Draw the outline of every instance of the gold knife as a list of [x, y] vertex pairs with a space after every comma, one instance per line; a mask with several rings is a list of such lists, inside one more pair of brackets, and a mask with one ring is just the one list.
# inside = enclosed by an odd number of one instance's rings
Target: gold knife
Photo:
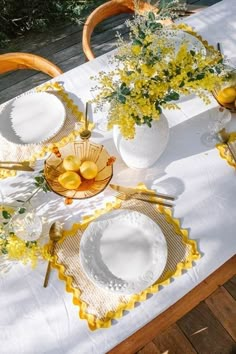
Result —
[[34, 171], [34, 169], [28, 166], [20, 165], [22, 164], [17, 165], [17, 164], [12, 165], [8, 165], [0, 164], [0, 169], [12, 170], [21, 171], [32, 171], [30, 172]]
[[168, 203], [170, 202], [162, 201], [156, 197], [151, 199], [146, 199], [145, 196], [141, 197], [142, 196], [138, 197], [134, 195], [136, 194], [129, 194], [129, 195], [124, 193], [120, 193], [120, 194], [115, 197], [122, 200], [132, 199], [137, 200], [138, 200], [149, 203], [161, 205], [166, 207], [170, 207], [170, 208], [174, 207], [174, 204]]
[[144, 195], [149, 196], [156, 197], [168, 200], [175, 200], [175, 198], [174, 196], [166, 195], [161, 193], [157, 193], [154, 191], [144, 191], [137, 188], [125, 187], [113, 184], [109, 184], [109, 186], [113, 189], [118, 192], [124, 193], [128, 195], [139, 194], [140, 196]]

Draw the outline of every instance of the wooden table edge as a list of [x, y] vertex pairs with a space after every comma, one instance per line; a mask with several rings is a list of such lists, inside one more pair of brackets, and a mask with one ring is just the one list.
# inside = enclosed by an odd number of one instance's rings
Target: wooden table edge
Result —
[[236, 271], [236, 256], [235, 255], [214, 272], [193, 289], [178, 301], [162, 313], [132, 335], [112, 349], [108, 354], [119, 354], [126, 353], [124, 354], [135, 353], [151, 341], [159, 334], [177, 321], [213, 293], [218, 287], [222, 285], [235, 275]]

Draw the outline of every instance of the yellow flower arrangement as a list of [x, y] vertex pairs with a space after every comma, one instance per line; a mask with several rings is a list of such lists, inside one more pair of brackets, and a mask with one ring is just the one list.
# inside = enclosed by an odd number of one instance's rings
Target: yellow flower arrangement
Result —
[[42, 245], [42, 246], [36, 241], [26, 241], [17, 236], [11, 228], [11, 222], [14, 216], [18, 214], [23, 214], [27, 211], [26, 206], [35, 195], [41, 190], [45, 192], [49, 191], [49, 190], [44, 177], [42, 173], [41, 175], [35, 177], [35, 181], [34, 183], [37, 188], [30, 196], [27, 200], [16, 200], [21, 205], [15, 209], [9, 206], [0, 205], [0, 256], [3, 255], [9, 260], [13, 260], [20, 261], [24, 264], [30, 262], [33, 268], [37, 265], [38, 259], [44, 259], [48, 260], [52, 258], [46, 246]]
[[101, 71], [96, 79], [98, 83], [95, 89], [100, 91], [94, 100], [99, 108], [106, 102], [110, 102], [110, 109], [108, 115], [108, 129], [111, 129], [114, 125], [118, 125], [123, 136], [128, 139], [132, 139], [135, 135], [135, 126], [145, 124], [151, 127], [151, 121], [159, 119], [163, 108], [168, 109], [177, 109], [178, 107], [175, 101], [179, 100], [180, 96], [194, 94], [198, 95], [206, 104], [210, 102], [208, 93], [212, 91], [216, 85], [220, 85], [224, 79], [225, 75], [221, 54], [212, 47], [208, 46], [207, 53], [203, 50], [189, 50], [189, 43], [185, 40], [176, 48], [174, 41], [168, 40], [168, 34], [184, 30], [184, 25], [176, 25], [165, 27], [158, 21], [161, 17], [153, 13], [149, 13], [145, 16], [136, 15], [133, 21], [126, 21], [130, 31], [130, 37], [128, 41], [118, 38], [118, 50], [112, 62], [115, 66], [114, 71], [107, 73]]

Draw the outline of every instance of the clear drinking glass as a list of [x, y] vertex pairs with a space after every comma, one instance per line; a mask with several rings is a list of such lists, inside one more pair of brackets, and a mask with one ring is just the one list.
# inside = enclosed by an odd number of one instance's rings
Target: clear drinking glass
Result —
[[94, 115], [96, 127], [99, 130], [103, 132], [107, 132], [108, 131], [107, 127], [108, 121], [108, 113], [110, 108], [110, 104], [108, 101], [105, 105], [104, 103], [103, 106], [98, 109], [94, 111]]
[[213, 147], [218, 143], [220, 142], [218, 135], [219, 132], [226, 127], [226, 125], [230, 122], [231, 118], [231, 114], [229, 110], [225, 109], [222, 107], [216, 107], [216, 108], [209, 111], [209, 115], [208, 132], [204, 133], [202, 137], [202, 141], [205, 145], [209, 147]]
[[42, 232], [42, 223], [41, 218], [37, 215], [35, 210], [32, 206], [30, 202], [27, 202], [17, 209], [16, 210], [10, 222], [9, 223], [9, 231], [12, 231], [18, 237], [26, 241], [34, 241], [36, 240], [41, 236]]

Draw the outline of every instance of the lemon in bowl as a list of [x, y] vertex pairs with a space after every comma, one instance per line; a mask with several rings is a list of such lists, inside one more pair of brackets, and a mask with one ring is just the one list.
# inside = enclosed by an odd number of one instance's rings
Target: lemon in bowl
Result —
[[76, 172], [72, 171], [67, 171], [59, 175], [58, 180], [58, 181], [62, 187], [67, 188], [65, 189], [73, 190], [77, 189], [80, 185], [81, 183], [81, 179], [79, 175]]
[[79, 157], [75, 155], [67, 155], [63, 160], [63, 168], [67, 171], [79, 171], [81, 165], [81, 161]]
[[81, 164], [80, 169], [80, 173], [82, 177], [89, 180], [95, 178], [97, 176], [98, 172], [98, 168], [95, 162], [91, 161], [85, 161]]

